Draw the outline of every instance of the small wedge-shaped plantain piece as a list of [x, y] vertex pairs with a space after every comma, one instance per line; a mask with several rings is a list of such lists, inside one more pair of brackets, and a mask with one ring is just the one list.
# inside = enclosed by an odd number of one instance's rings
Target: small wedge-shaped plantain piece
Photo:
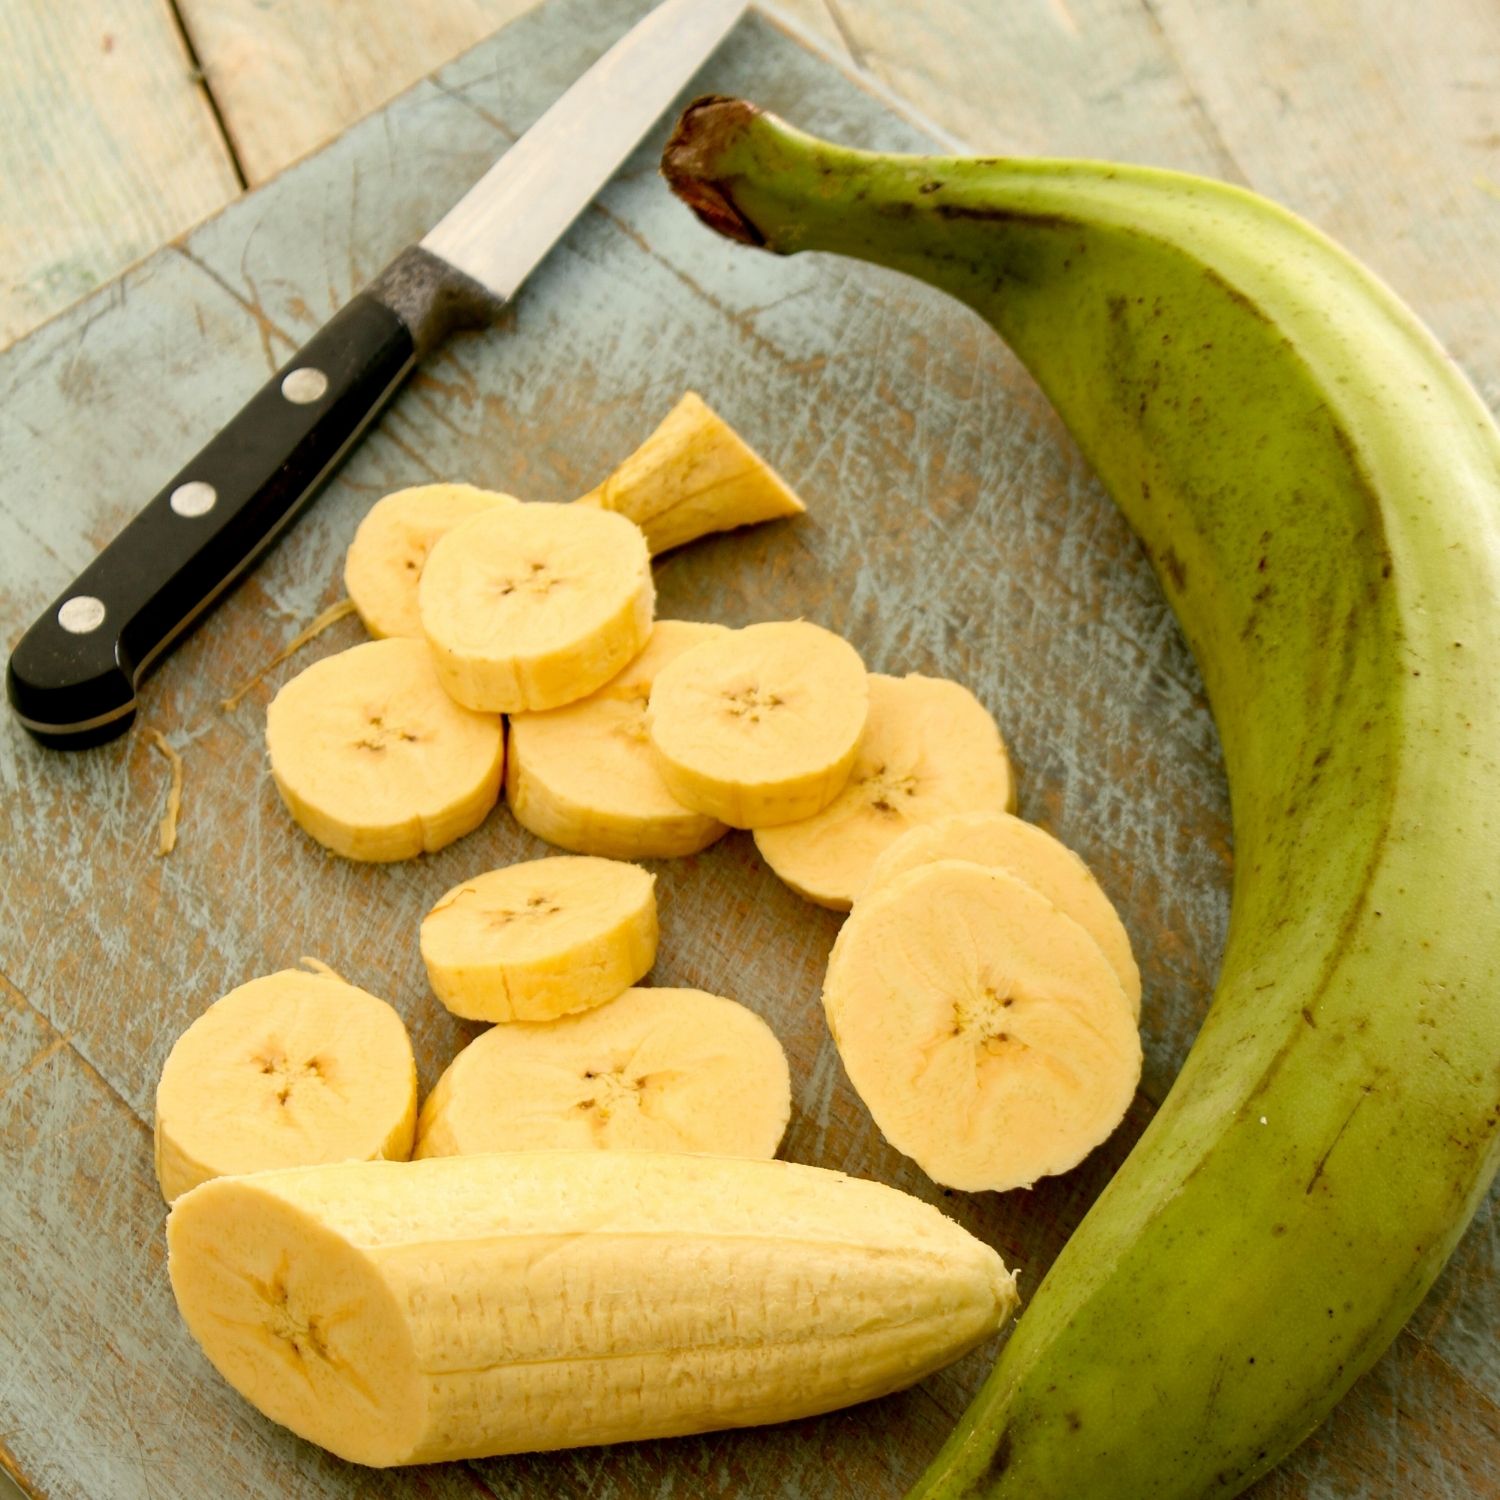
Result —
[[646, 441], [598, 487], [575, 502], [616, 512], [635, 522], [644, 533], [654, 556], [708, 534], [804, 513], [806, 507], [778, 474], [720, 417], [695, 393], [688, 391]]

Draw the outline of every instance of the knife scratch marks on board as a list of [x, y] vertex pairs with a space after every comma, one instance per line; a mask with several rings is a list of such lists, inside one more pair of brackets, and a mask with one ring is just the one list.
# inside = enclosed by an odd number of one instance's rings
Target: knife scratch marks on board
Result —
[[254, 320], [269, 369], [273, 373], [279, 368], [282, 361], [277, 355], [273, 342], [278, 340], [290, 350], [295, 350], [299, 341], [277, 324], [263, 308], [257, 287], [249, 275], [242, 256], [240, 271], [251, 291], [248, 297], [234, 286], [219, 272], [181, 243], [168, 247], [205, 274]]
[[731, 327], [753, 345], [772, 356], [784, 366], [788, 363], [786, 352], [760, 331], [749, 314], [732, 309], [695, 279], [684, 267], [663, 258], [641, 233], [616, 212], [596, 200], [590, 204], [590, 209], [602, 217], [672, 275], [699, 299], [717, 311]]
[[410, 418], [402, 409], [399, 403], [389, 410], [383, 419], [375, 436], [375, 441], [388, 441], [417, 467], [429, 480], [438, 481], [440, 476], [432, 464], [410, 443], [398, 435], [394, 429], [396, 422], [410, 423]]
[[[515, 144], [520, 134], [490, 109], [475, 102], [463, 88], [457, 88], [447, 83], [439, 76], [429, 80], [444, 94], [463, 105], [492, 127], [505, 138], [508, 144]], [[488, 83], [488, 80], [476, 80], [476, 83]]]
[[59, 1035], [35, 1054], [25, 1063], [0, 1082], [0, 1096], [4, 1095], [18, 1082], [47, 1063], [50, 1059], [71, 1045], [72, 1039], [71, 1035]]

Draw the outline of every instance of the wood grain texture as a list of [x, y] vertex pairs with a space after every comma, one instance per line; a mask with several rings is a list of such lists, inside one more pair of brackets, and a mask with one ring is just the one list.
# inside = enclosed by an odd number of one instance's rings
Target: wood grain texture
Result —
[[1225, 149], [1250, 185], [1305, 215], [1364, 259], [1420, 311], [1492, 405], [1500, 404], [1500, 343], [1493, 314], [1500, 297], [1500, 9], [1488, 0], [1444, 0], [1440, 14], [1374, 0], [1331, 0], [1315, 7], [1247, 7], [1234, 0], [1152, 0], [1162, 29]]
[[[420, 5], [387, 2], [356, 5], [331, 0], [180, 0], [182, 12], [249, 183], [262, 183], [528, 9], [535, 0], [426, 0]], [[821, 0], [792, 0], [792, 12], [838, 47], [839, 36]]]
[[[20, 1271], [0, 1326], [0, 1442], [18, 1471], [49, 1496], [875, 1496], [900, 1494], [932, 1453], [994, 1356], [987, 1348], [902, 1396], [834, 1416], [762, 1431], [377, 1475], [341, 1464], [269, 1425], [226, 1390], [182, 1332], [165, 1285], [148, 1127], [156, 1073], [178, 1032], [225, 989], [310, 953], [397, 1005], [411, 1026], [426, 1087], [472, 1032], [427, 993], [415, 928], [434, 896], [474, 871], [546, 851], [504, 813], [433, 859], [369, 868], [327, 857], [293, 827], [264, 772], [264, 702], [298, 666], [361, 638], [356, 621], [341, 622], [226, 715], [217, 702], [340, 591], [338, 564], [359, 515], [385, 491], [429, 478], [463, 479], [540, 499], [571, 499], [594, 485], [691, 385], [745, 432], [810, 503], [809, 517], [692, 545], [658, 564], [659, 613], [739, 623], [802, 613], [850, 636], [874, 670], [941, 672], [967, 683], [997, 714], [1021, 768], [1022, 810], [1081, 850], [1121, 908], [1146, 977], [1144, 1087], [1121, 1134], [1079, 1170], [1027, 1194], [968, 1196], [941, 1191], [883, 1143], [844, 1076], [820, 1014], [819, 983], [838, 918], [793, 897], [737, 834], [697, 858], [658, 865], [663, 934], [655, 981], [727, 992], [767, 1017], [792, 1059], [794, 1113], [784, 1155], [875, 1176], [931, 1200], [1002, 1250], [1029, 1292], [1168, 1088], [1201, 1018], [1222, 943], [1230, 866], [1228, 814], [1216, 741], [1197, 675], [1143, 556], [1034, 385], [976, 318], [924, 288], [834, 259], [753, 256], [705, 233], [665, 194], [653, 170], [660, 132], [626, 166], [493, 332], [456, 339], [427, 365], [300, 525], [148, 683], [145, 716], [185, 757], [180, 846], [167, 861], [154, 854], [166, 777], [143, 733], [87, 753], [44, 753], [7, 719], [0, 740], [7, 878], [0, 885], [1, 1246]], [[0, 492], [0, 635], [7, 641], [286, 353], [417, 232], [643, 8], [642, 0], [555, 0], [0, 359], [0, 463], [29, 482]], [[1279, 1500], [1399, 1495], [1444, 1500], [1500, 1492], [1500, 1343], [1493, 1197], [1409, 1329], [1318, 1435], [1255, 1492]], [[698, 85], [752, 95], [810, 128], [878, 147], [917, 149], [918, 134], [758, 18], [744, 25]]]
[[239, 185], [203, 92], [194, 78], [168, 0], [91, 0], [85, 5], [12, 4], [0, 7], [0, 348], [235, 197]]
[[426, 0], [421, 4], [376, 4], [304, 3], [300, 0], [180, 0], [182, 15], [249, 182], [257, 185], [324, 143], [413, 83], [528, 9], [533, 0]]

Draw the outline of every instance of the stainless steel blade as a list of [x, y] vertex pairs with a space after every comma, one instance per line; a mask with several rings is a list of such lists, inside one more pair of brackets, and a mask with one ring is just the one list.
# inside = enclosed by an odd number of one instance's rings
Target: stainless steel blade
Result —
[[472, 277], [502, 299], [508, 300], [619, 166], [743, 13], [749, 0], [664, 0], [608, 51], [550, 107], [421, 241], [423, 248]]

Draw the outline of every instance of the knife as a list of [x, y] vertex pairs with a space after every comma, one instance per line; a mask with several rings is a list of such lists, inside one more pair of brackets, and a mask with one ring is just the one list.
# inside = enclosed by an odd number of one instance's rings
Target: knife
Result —
[[278, 536], [321, 487], [418, 363], [453, 330], [492, 321], [737, 21], [748, 0], [664, 0], [611, 48], [514, 144], [442, 220], [331, 319], [158, 494], [44, 612], [15, 647], [7, 669], [7, 696], [23, 727], [45, 745], [76, 749], [124, 733], [136, 715], [138, 683]]

